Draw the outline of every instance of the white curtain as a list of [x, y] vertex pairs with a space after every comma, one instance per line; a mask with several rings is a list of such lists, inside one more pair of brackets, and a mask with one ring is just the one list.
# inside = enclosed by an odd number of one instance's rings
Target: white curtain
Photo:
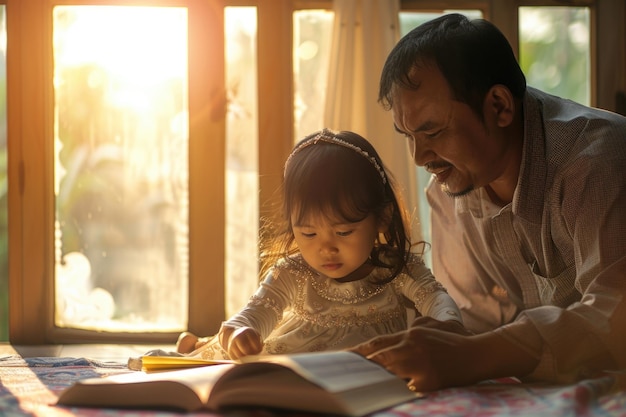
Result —
[[422, 240], [418, 215], [418, 195], [416, 169], [411, 159], [405, 139], [395, 132], [390, 112], [385, 111], [377, 101], [379, 80], [383, 65], [387, 56], [400, 37], [399, 17], [400, 0], [333, 0], [333, 7], [335, 16], [329, 68], [324, 121], [325, 126], [334, 130], [351, 130], [368, 139], [376, 148], [387, 167], [392, 173], [400, 185], [413, 221], [412, 228], [413, 241]]

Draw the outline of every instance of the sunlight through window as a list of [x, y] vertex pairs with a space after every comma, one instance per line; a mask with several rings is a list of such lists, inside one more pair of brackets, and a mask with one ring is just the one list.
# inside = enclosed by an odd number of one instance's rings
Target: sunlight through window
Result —
[[555, 95], [571, 99], [585, 105], [590, 105], [591, 84], [590, 79], [590, 9], [585, 7], [523, 7], [519, 7], [520, 33], [520, 64], [526, 76], [529, 85]]
[[230, 316], [243, 307], [258, 286], [258, 229], [259, 225], [258, 172], [258, 133], [257, 40], [257, 9], [253, 7], [225, 7], [226, 74], [227, 94], [228, 99], [226, 133], [226, 267], [226, 315]]
[[58, 6], [54, 9], [55, 174], [56, 216], [56, 311], [55, 322], [58, 326], [113, 331], [180, 331], [187, 326], [188, 241], [187, 9], [174, 7]]

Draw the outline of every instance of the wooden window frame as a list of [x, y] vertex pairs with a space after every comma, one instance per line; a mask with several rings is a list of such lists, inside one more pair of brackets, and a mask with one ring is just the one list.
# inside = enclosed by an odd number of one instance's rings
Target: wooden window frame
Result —
[[442, 10], [453, 5], [455, 9], [469, 8], [482, 10], [485, 17], [498, 26], [508, 39], [517, 55], [519, 51], [518, 20], [518, 8], [526, 6], [590, 7], [591, 55], [591, 88], [590, 105], [613, 111], [626, 115], [626, 45], [626, 3], [622, 0], [480, 0], [401, 0], [402, 10], [419, 9]]
[[110, 341], [123, 342], [173, 342], [179, 333], [144, 333], [100, 332], [56, 327], [54, 323], [54, 229], [53, 112], [54, 106], [52, 44], [52, 10], [55, 5], [145, 5], [188, 7], [189, 39], [189, 224], [190, 231], [189, 242], [189, 328], [202, 334], [215, 332], [224, 315], [224, 299], [213, 295], [224, 293], [224, 277], [225, 171], [225, 113], [223, 3], [217, 0], [87, 1], [7, 0], [7, 88], [9, 211], [9, 341], [15, 344], [37, 344]]

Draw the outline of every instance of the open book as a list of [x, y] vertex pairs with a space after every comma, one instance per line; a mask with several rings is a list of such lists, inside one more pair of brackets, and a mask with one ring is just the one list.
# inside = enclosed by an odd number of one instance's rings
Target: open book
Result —
[[77, 382], [59, 395], [58, 405], [121, 408], [178, 409], [189, 412], [203, 409], [215, 411], [246, 407], [253, 407], [292, 410], [350, 416], [360, 416], [396, 405], [416, 398], [416, 394], [408, 389], [405, 382], [371, 361], [355, 353], [344, 351], [258, 356], [252, 362], [219, 364], [158, 372], [133, 372], [101, 378], [90, 378]]

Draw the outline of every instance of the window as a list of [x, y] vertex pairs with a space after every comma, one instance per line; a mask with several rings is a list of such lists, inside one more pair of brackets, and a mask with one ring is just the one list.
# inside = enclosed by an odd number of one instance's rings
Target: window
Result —
[[565, 97], [586, 105], [590, 105], [591, 80], [590, 75], [590, 10], [586, 7], [520, 7], [519, 11], [520, 29], [520, 64], [527, 78], [527, 84], [558, 96]]
[[[281, 180], [283, 163], [296, 139], [323, 126], [320, 119], [325, 93], [324, 70], [329, 49], [332, 1], [302, 0], [263, 2], [256, 0], [132, 0], [124, 4], [100, 0], [54, 1], [18, 0], [29, 7], [6, 8], [7, 47], [0, 50], [0, 72], [4, 66], [4, 50], [14, 51], [7, 60], [8, 168], [3, 168], [2, 118], [6, 118], [0, 104], [0, 269], [9, 256], [10, 315], [0, 313], [0, 339], [8, 324], [12, 343], [31, 344], [79, 341], [172, 342], [184, 327], [199, 334], [213, 334], [223, 319], [241, 306], [256, 286], [257, 231], [259, 218], [270, 215], [275, 191]], [[100, 150], [102, 156], [119, 155], [122, 142], [134, 157], [149, 162], [141, 168], [133, 158], [134, 174], [144, 188], [135, 189], [142, 216], [126, 222], [121, 234], [105, 226], [107, 243], [141, 235], [148, 250], [137, 256], [155, 272], [141, 272], [134, 285], [145, 284], [143, 296], [159, 291], [166, 296], [178, 292], [181, 300], [158, 309], [157, 316], [128, 313], [123, 326], [116, 291], [99, 286], [111, 295], [116, 307], [102, 332], [100, 322], [73, 324], [55, 322], [55, 291], [67, 295], [74, 286], [54, 285], [63, 275], [55, 274], [55, 263], [70, 268], [62, 260], [76, 248], [84, 255], [92, 252], [89, 269], [104, 259], [110, 260], [118, 246], [104, 251], [74, 244], [75, 220], [58, 208], [75, 166], [66, 161], [68, 131], [89, 119], [92, 127], [84, 128], [86, 143], [102, 143], [102, 134], [115, 119], [123, 122], [112, 145]], [[427, 17], [451, 10], [471, 11], [493, 21], [506, 33], [529, 76], [529, 83], [561, 93], [565, 81], [575, 79], [572, 98], [611, 110], [625, 111], [623, 99], [626, 88], [626, 4], [609, 0], [572, 0], [565, 6], [557, 0], [522, 0], [515, 2], [479, 0], [402, 0], [403, 32]], [[61, 25], [78, 24], [68, 12], [92, 6], [121, 8], [130, 13], [137, 7], [172, 12], [187, 24], [187, 80], [171, 86], [180, 100], [157, 117], [140, 114], [133, 95], [113, 95], [120, 83], [97, 72], [84, 72], [85, 85], [107, 86], [107, 113], [96, 113], [92, 102], [83, 118], [71, 115], [92, 97], [74, 94], [68, 107], [65, 102], [71, 92], [57, 66], [69, 61], [66, 71], [78, 71], [75, 61], [58, 59]], [[87, 200], [92, 210], [91, 222], [105, 213], [99, 209], [115, 191], [104, 175], [130, 175], [114, 165], [91, 164], [87, 174], [101, 189], [83, 180], [88, 192], [98, 191]], [[536, 38], [542, 22], [567, 30], [566, 45], [574, 52], [555, 65], [555, 52], [565, 47]], [[151, 190], [165, 195], [164, 189], [181, 196], [171, 204], [149, 197]], [[132, 139], [144, 140], [159, 134], [166, 148], [140, 146]], [[135, 268], [138, 262], [129, 255], [134, 249], [115, 256], [127, 256], [123, 269]], [[153, 275], [168, 275], [172, 282], [158, 286], [151, 282]], [[7, 294], [5, 276], [0, 270], [0, 294]], [[145, 302], [131, 295], [131, 311]], [[158, 315], [168, 309], [175, 310], [172, 320]], [[547, 61], [539, 65], [536, 51], [542, 49]], [[174, 164], [169, 176], [159, 161]], [[8, 195], [2, 184], [3, 174], [9, 177]], [[147, 83], [157, 75], [147, 72], [141, 81]], [[9, 255], [2, 254], [2, 242], [9, 242]], [[95, 296], [111, 301], [105, 293], [98, 290]], [[583, 73], [589, 83], [577, 83]], [[175, 134], [186, 136], [186, 146]], [[173, 259], [158, 259], [162, 252]], [[113, 263], [105, 262], [100, 267], [111, 268]], [[133, 129], [148, 127], [135, 135]], [[420, 217], [428, 216], [425, 206]]]
[[331, 42], [331, 35], [333, 27], [334, 12], [323, 9], [315, 9], [313, 10], [295, 10], [294, 15], [294, 44], [293, 59], [295, 85], [294, 96], [294, 132], [294, 142], [323, 127], [324, 107], [326, 92]]
[[[10, 340], [15, 343], [49, 343], [55, 341], [173, 341], [180, 331], [191, 327], [200, 334], [215, 331], [224, 314], [224, 230], [225, 160], [225, 120], [223, 8], [216, 2], [192, 1], [155, 1], [149, 4], [118, 6], [86, 1], [70, 6], [29, 1], [29, 7], [8, 9], [8, 49], [25, 53], [10, 55], [7, 65], [9, 120], [9, 180], [17, 186], [9, 188], [10, 244]], [[220, 278], [203, 280], [209, 273]]]
[[225, 279], [226, 291], [226, 315], [230, 316], [242, 307], [257, 287], [259, 206], [258, 193], [258, 154], [258, 137], [257, 56], [257, 11], [255, 7], [227, 7], [225, 11], [226, 46], [226, 83], [228, 103], [227, 108], [226, 141], [226, 275]]
[[179, 331], [187, 327], [187, 294], [189, 246], [188, 207], [188, 148], [187, 9], [177, 7], [74, 6], [57, 6], [53, 8], [54, 111], [55, 269], [55, 325], [62, 328], [79, 328], [103, 331]]

